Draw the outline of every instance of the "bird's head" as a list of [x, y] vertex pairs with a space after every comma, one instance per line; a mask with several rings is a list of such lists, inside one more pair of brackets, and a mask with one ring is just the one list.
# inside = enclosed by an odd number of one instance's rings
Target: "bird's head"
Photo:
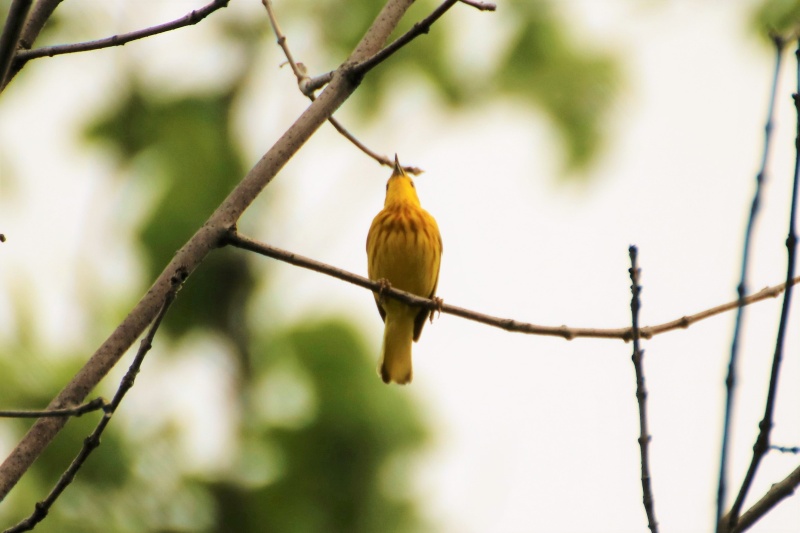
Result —
[[419, 201], [412, 178], [408, 175], [400, 164], [396, 154], [395, 159], [393, 172], [386, 185], [386, 196], [385, 205], [387, 206], [391, 204], [409, 202], [419, 205]]

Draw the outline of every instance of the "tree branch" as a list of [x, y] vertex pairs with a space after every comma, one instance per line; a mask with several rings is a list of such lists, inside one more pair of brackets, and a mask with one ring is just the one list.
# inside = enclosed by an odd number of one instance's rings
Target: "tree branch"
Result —
[[361, 75], [369, 71], [379, 64], [386, 60], [406, 45], [419, 36], [428, 32], [432, 24], [448, 11], [453, 5], [459, 2], [459, 0], [446, 0], [427, 17], [421, 21], [414, 24], [412, 28], [375, 54], [358, 62], [352, 69], [353, 75]]
[[[456, 316], [512, 332], [537, 335], [561, 337], [568, 341], [577, 338], [595, 338], [618, 339], [626, 342], [632, 340], [632, 328], [628, 327], [608, 329], [543, 326], [510, 319], [501, 318], [438, 302], [393, 288], [383, 289], [380, 284], [358, 275], [306, 257], [257, 241], [242, 235], [233, 229], [223, 238], [222, 245], [227, 244], [244, 249], [294, 265], [328, 275], [375, 292], [383, 290], [384, 294], [409, 304]], [[684, 329], [699, 321], [735, 308], [740, 305], [747, 305], [778, 295], [785, 290], [786, 283], [763, 289], [755, 294], [746, 297], [742, 303], [738, 300], [731, 302], [659, 325], [639, 328], [639, 338], [648, 339], [655, 335], [677, 329]], [[800, 276], [791, 281], [792, 285], [800, 282]]]
[[[272, 6], [271, 0], [261, 0], [267, 11], [271, 26], [276, 36], [277, 43], [282, 49], [289, 65], [296, 77], [299, 90], [313, 102], [316, 98], [314, 94], [315, 89], [310, 89], [309, 78], [304, 65], [295, 61], [288, 44], [287, 38], [280, 28]], [[327, 119], [333, 127], [360, 150], [383, 166], [393, 167], [394, 161], [383, 155], [378, 154], [369, 148], [352, 134], [334, 117]], [[424, 171], [414, 166], [407, 166], [403, 169], [408, 173], [418, 175]]]
[[[241, 181], [204, 224], [175, 255], [147, 292], [122, 322], [50, 404], [47, 409], [55, 409], [80, 403], [107, 373], [157, 315], [174, 275], [190, 275], [207, 256], [218, 246], [246, 209], [286, 163], [327, 119], [356, 89], [365, 69], [353, 73], [353, 65], [360, 63], [380, 50], [413, 0], [389, 0], [346, 62], [333, 74], [332, 81]], [[4, 498], [34, 461], [66, 423], [64, 419], [48, 417], [37, 421], [0, 466], [0, 501]]]
[[794, 446], [790, 447], [788, 446], [770, 445], [770, 450], [775, 450], [781, 453], [794, 454], [800, 454], [800, 446]]
[[53, 417], [70, 417], [74, 416], [78, 417], [86, 413], [105, 408], [107, 404], [104, 399], [99, 397], [87, 402], [72, 408], [68, 408], [49, 410], [0, 410], [0, 418], [30, 418]]
[[640, 434], [637, 440], [640, 448], [641, 468], [641, 480], [643, 496], [643, 504], [648, 520], [648, 527], [652, 533], [658, 533], [658, 524], [656, 519], [649, 467], [649, 443], [651, 439], [648, 429], [646, 404], [647, 394], [644, 375], [643, 360], [644, 351], [640, 347], [639, 320], [640, 300], [639, 269], [637, 263], [637, 250], [636, 246], [630, 246], [629, 251], [631, 266], [629, 270], [632, 296], [631, 301], [631, 308], [632, 324], [631, 333], [633, 344], [632, 360], [634, 367], [636, 379], [636, 395], [639, 413]]
[[26, 49], [30, 49], [49, 18], [63, 0], [37, 0], [33, 10], [27, 20], [21, 37], [20, 44], [21, 48]]
[[[62, 0], [38, 0], [27, 18], [21, 35], [18, 41], [20, 49], [28, 49], [32, 46], [47, 21]], [[0, 91], [1, 93], [11, 80], [20, 70], [12, 65], [5, 76], [0, 79]], [[15, 42], [15, 52], [17, 47]]]
[[124, 45], [130, 42], [195, 24], [199, 22], [215, 11], [227, 7], [229, 0], [212, 0], [210, 3], [175, 20], [147, 28], [92, 41], [63, 45], [53, 46], [21, 51], [17, 53], [14, 61], [18, 63], [17, 70], [21, 69], [24, 63], [32, 59], [43, 57], [52, 57], [58, 55], [88, 51]]
[[[729, 528], [736, 528], [738, 518], [761, 461], [768, 451], [770, 446], [770, 435], [773, 424], [774, 408], [787, 327], [793, 289], [790, 285], [784, 293], [770, 376], [769, 387], [763, 417], [759, 425], [759, 433], [753, 448], [753, 456], [739, 492], [729, 513]], [[794, 276], [796, 256], [797, 237], [796, 224], [798, 188], [800, 181], [800, 40], [796, 51], [797, 63], [797, 88], [798, 92], [793, 95], [797, 116], [796, 155], [792, 192], [788, 233], [786, 240], [787, 256], [787, 266], [786, 279], [791, 280]]]
[[6, 529], [3, 533], [16, 533], [31, 530], [48, 515], [49, 510], [58, 498], [72, 481], [89, 456], [100, 444], [100, 438], [126, 393], [133, 387], [135, 379], [139, 372], [145, 356], [152, 347], [152, 342], [161, 323], [182, 284], [184, 277], [174, 276], [172, 289], [166, 294], [162, 307], [152, 324], [147, 334], [142, 340], [138, 351], [128, 370], [121, 380], [116, 392], [110, 404], [103, 407], [104, 414], [91, 434], [84, 441], [82, 448], [45, 499], [35, 504], [33, 513], [13, 527]]
[[722, 520], [720, 529], [721, 533], [740, 533], [745, 531], [756, 523], [779, 503], [784, 499], [794, 494], [795, 489], [800, 485], [800, 466], [799, 466], [783, 480], [777, 483], [772, 485], [765, 495], [748, 510], [741, 515], [738, 520], [735, 528], [731, 530], [727, 529], [727, 525], [730, 524], [730, 515], [726, 515]]
[[[417, 24], [408, 32], [392, 44], [395, 49], [387, 52], [385, 57], [376, 62], [380, 62], [416, 37], [423, 33], [427, 33], [430, 24], [438, 18], [441, 14], [452, 6], [455, 2], [447, 2], [438, 8], [443, 10], [441, 13], [435, 12], [427, 18]], [[333, 72], [328, 73], [311, 78], [306, 78], [301, 85], [301, 91], [307, 95], [316, 91], [330, 82]], [[484, 3], [471, 0], [456, 0], [459, 2], [483, 11], [496, 11], [496, 5], [491, 3]]]
[[468, 5], [482, 11], [496, 11], [496, 5], [492, 3], [485, 3], [472, 0], [459, 0], [462, 4]]
[[734, 408], [734, 395], [736, 383], [736, 371], [740, 333], [744, 317], [744, 311], [743, 300], [747, 291], [747, 272], [752, 234], [759, 208], [762, 185], [766, 181], [768, 157], [770, 151], [777, 90], [784, 43], [779, 37], [775, 36], [773, 40], [775, 47], [775, 66], [766, 122], [761, 164], [756, 177], [756, 186], [750, 210], [744, 238], [740, 278], [737, 290], [739, 301], [732, 338], [727, 377], [725, 382], [726, 388], [726, 395], [720, 456], [720, 462], [717, 495], [716, 518], [716, 528], [720, 527], [721, 519], [725, 505], [727, 485], [727, 470], [729, 439], [732, 415]]
[[2, 34], [0, 34], [0, 92], [5, 85], [5, 81], [9, 72], [20, 38], [25, 20], [33, 0], [14, 0], [10, 6]]

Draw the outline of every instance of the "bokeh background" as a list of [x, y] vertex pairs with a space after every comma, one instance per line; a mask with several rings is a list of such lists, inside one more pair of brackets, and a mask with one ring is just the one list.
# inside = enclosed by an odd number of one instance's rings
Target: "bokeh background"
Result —
[[[628, 344], [607, 340], [565, 340], [512, 334], [443, 314], [427, 327], [415, 351], [415, 382], [407, 387], [385, 387], [374, 372], [383, 329], [370, 294], [360, 288], [238, 250], [213, 253], [182, 289], [135, 384], [96, 451], [37, 531], [78, 532], [268, 531], [285, 532], [500, 532], [643, 531], [634, 376]], [[456, 5], [432, 30], [370, 74], [336, 116], [370, 148], [426, 170], [416, 181], [423, 205], [438, 218], [445, 246], [438, 293], [446, 302], [487, 313], [547, 325], [622, 327], [629, 323], [628, 245], [640, 247], [644, 325], [660, 323], [734, 299], [744, 227], [760, 158], [774, 56], [765, 32], [796, 15], [795, 1], [716, 2], [611, 0], [517, 1], [499, 2], [496, 14]], [[298, 91], [258, 0], [237, 0], [197, 25], [109, 50], [33, 60], [0, 97], [0, 229], [8, 238], [0, 247], [0, 406], [42, 408], [116, 326], [177, 249], [308, 104]], [[664, 531], [708, 531], [713, 523], [725, 375], [734, 315], [728, 314], [644, 342], [650, 414], [652, 472], [657, 516]], [[366, 230], [382, 204], [387, 171], [363, 155], [327, 125], [319, 131], [245, 214], [240, 227], [247, 235], [364, 275]], [[796, 118], [790, 99], [797, 81], [790, 47], [779, 87], [774, 153], [755, 236], [749, 286], [754, 290], [783, 281]], [[314, 74], [331, 71], [345, 58], [382, 5], [379, 0], [304, 0], [274, 4], [294, 55]], [[742, 479], [761, 417], [780, 306], [776, 300], [755, 304], [746, 314], [730, 472], [734, 486]], [[204, 5], [196, 0], [75, 0], [63, 3], [37, 45], [84, 41], [162, 23]], [[0, 523], [8, 526], [29, 513], [73, 457], [98, 417], [89, 415], [72, 421], [0, 507]], [[796, 312], [790, 324], [772, 441], [788, 447], [800, 444], [800, 356]], [[770, 453], [753, 487], [751, 503], [797, 466], [797, 456]], [[755, 531], [797, 531], [800, 499], [782, 502]], [[6, 456], [31, 422], [0, 421], [0, 455]], [[97, 391], [110, 398], [131, 357], [130, 353]], [[404, 22], [405, 29], [437, 4], [417, 1]]]

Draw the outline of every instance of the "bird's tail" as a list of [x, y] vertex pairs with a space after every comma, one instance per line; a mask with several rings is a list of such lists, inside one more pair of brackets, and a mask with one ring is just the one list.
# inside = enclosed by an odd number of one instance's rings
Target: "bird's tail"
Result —
[[414, 309], [403, 308], [386, 313], [384, 336], [378, 371], [382, 379], [386, 383], [394, 382], [400, 384], [410, 383], [412, 379], [412, 341], [414, 325]]

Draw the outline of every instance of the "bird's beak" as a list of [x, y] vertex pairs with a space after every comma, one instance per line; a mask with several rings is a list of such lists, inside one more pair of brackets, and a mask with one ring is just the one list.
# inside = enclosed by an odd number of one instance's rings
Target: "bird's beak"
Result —
[[395, 154], [395, 160], [394, 164], [393, 175], [404, 175], [405, 173], [402, 167], [399, 162], [399, 160], [397, 154]]

